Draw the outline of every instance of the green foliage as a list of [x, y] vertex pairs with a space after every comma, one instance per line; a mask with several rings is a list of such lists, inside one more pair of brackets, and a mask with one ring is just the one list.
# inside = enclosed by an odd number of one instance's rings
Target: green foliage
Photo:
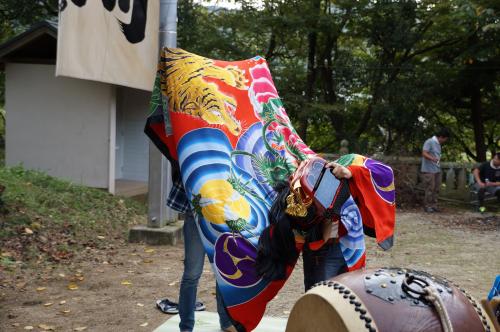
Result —
[[[236, 10], [205, 6], [204, 1], [184, 0], [178, 2], [178, 46], [207, 57], [235, 60], [261, 55], [267, 59], [283, 103], [301, 137], [318, 152], [336, 152], [342, 139], [349, 140], [351, 150], [360, 153], [377, 153], [412, 155], [420, 154], [421, 145], [439, 126], [448, 126], [454, 135], [443, 152], [452, 160], [464, 154], [475, 160], [485, 160], [488, 151], [500, 150], [500, 46], [500, 2], [496, 0], [401, 0], [267, 0], [261, 1], [233, 0], [242, 9]], [[0, 4], [0, 39], [4, 40], [38, 20], [55, 17], [57, 0], [24, 1], [4, 0]], [[0, 93], [0, 106], [4, 97]]]
[[[313, 148], [320, 151], [335, 152], [343, 138], [350, 140], [350, 148], [362, 153], [380, 152], [409, 155], [420, 154], [421, 143], [441, 126], [449, 126], [455, 135], [444, 150], [452, 160], [465, 153], [472, 159], [485, 159], [483, 151], [498, 149], [500, 142], [498, 126], [500, 119], [498, 108], [499, 103], [500, 41], [500, 4], [493, 0], [407, 1], [373, 0], [355, 1], [310, 0], [274, 1], [268, 0], [260, 3], [249, 1], [235, 1], [243, 10], [210, 10], [189, 0], [180, 3], [179, 46], [210, 57], [233, 59], [247, 58], [259, 54], [267, 58], [285, 106], [300, 134]], [[472, 105], [471, 87], [479, 91], [480, 113]]]
[[22, 30], [31, 25], [45, 19], [52, 19], [57, 18], [58, 12], [58, 0], [2, 0], [0, 3], [0, 20], [1, 24], [0, 43], [4, 41], [6, 37], [10, 37], [14, 33], [22, 32]]

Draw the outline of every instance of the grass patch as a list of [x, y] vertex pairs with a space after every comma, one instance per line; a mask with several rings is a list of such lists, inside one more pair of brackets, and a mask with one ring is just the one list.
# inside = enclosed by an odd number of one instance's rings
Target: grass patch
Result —
[[0, 185], [4, 187], [0, 202], [0, 242], [3, 258], [9, 259], [0, 261], [0, 265], [12, 260], [28, 262], [35, 260], [48, 260], [60, 261], [70, 258], [76, 251], [86, 247], [105, 247], [111, 242], [124, 240], [131, 225], [145, 222], [146, 205], [130, 199], [114, 196], [103, 190], [78, 185], [51, 177], [42, 172], [26, 170], [18, 166], [10, 168], [0, 167]]

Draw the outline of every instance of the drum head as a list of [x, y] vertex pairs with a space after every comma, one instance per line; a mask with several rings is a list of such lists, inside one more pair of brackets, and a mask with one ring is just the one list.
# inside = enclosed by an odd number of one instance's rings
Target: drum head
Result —
[[[358, 299], [359, 306], [350, 305], [344, 298], [342, 294], [338, 292], [332, 292], [332, 289], [326, 285], [320, 285], [310, 290], [297, 301], [292, 310], [289, 317], [286, 328], [286, 332], [322, 332], [326, 331], [347, 332], [351, 332], [376, 330], [376, 326], [373, 322], [369, 314], [365, 311], [363, 303]], [[365, 319], [360, 319], [359, 315], [363, 315]], [[363, 310], [364, 314], [360, 313], [359, 310]]]

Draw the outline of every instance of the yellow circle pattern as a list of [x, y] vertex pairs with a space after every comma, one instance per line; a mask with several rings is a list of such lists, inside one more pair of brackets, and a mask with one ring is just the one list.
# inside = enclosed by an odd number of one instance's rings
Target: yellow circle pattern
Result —
[[201, 196], [200, 204], [203, 217], [208, 221], [215, 224], [224, 224], [226, 220], [235, 220], [239, 218], [248, 220], [250, 216], [250, 206], [244, 197], [239, 194], [227, 180], [215, 179], [204, 183], [199, 192]]

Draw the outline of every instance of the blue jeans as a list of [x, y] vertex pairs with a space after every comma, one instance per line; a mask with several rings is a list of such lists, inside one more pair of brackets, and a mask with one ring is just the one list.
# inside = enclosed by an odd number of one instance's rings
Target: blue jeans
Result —
[[327, 243], [318, 250], [316, 251], [309, 249], [306, 244], [303, 251], [304, 277], [304, 284], [306, 292], [316, 283], [327, 280], [335, 276], [347, 271], [347, 266], [341, 251], [339, 243]]
[[[195, 321], [194, 317], [196, 297], [199, 280], [203, 270], [205, 256], [205, 252], [196, 224], [196, 222], [191, 212], [187, 212], [186, 215], [183, 228], [184, 244], [185, 257], [184, 262], [184, 270], [180, 286], [179, 301], [179, 307], [180, 322], [179, 327], [181, 331], [192, 331], [194, 327]], [[220, 325], [222, 329], [228, 328], [232, 323], [224, 308], [222, 298], [217, 287], [216, 291], [217, 309], [219, 316]]]

